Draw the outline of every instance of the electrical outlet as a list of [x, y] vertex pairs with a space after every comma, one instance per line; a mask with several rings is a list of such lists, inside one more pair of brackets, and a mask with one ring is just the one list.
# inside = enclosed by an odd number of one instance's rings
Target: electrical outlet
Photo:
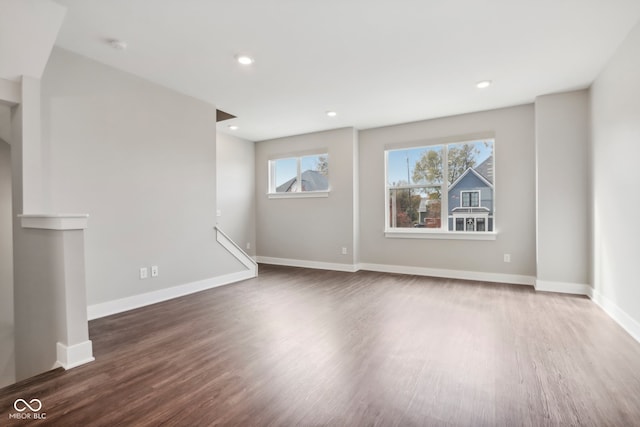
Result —
[[159, 271], [158, 266], [152, 266], [151, 269], [151, 277], [158, 277], [159, 273]]
[[511, 255], [509, 254], [504, 254], [504, 262], [506, 263], [510, 263], [511, 261]]
[[347, 255], [348, 251], [347, 253], [347, 247], [342, 247], [342, 252], [341, 250], [342, 255]]
[[148, 269], [147, 267], [143, 267], [141, 268], [140, 269], [140, 279], [144, 279], [148, 278]]
[[217, 217], [221, 217], [222, 215], [222, 211], [219, 209], [216, 210], [216, 215]]
[[247, 242], [246, 244], [246, 248], [247, 250], [251, 249], [251, 245], [250, 242]]

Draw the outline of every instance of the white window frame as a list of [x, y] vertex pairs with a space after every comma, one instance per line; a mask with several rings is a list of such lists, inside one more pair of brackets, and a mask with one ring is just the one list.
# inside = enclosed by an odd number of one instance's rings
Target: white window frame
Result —
[[[495, 136], [484, 134], [483, 135], [458, 138], [448, 138], [442, 140], [395, 144], [385, 146], [384, 153], [384, 177], [385, 181], [384, 190], [385, 216], [384, 233], [387, 238], [437, 239], [450, 240], [496, 240], [498, 233], [495, 226], [496, 222], [496, 184], [495, 165], [493, 175], [493, 231], [455, 231], [455, 222], [453, 226], [454, 230], [448, 230], [449, 207], [448, 180], [448, 151], [447, 146], [453, 144], [461, 144], [483, 140], [492, 140], [493, 146], [494, 166], [495, 164]], [[438, 187], [438, 184], [411, 184], [404, 186], [390, 186], [388, 178], [388, 151], [416, 148], [420, 147], [442, 147], [442, 170], [443, 182], [439, 185], [441, 189], [441, 228], [390, 228], [389, 195], [391, 189], [426, 188]], [[487, 214], [485, 228], [489, 226], [489, 219]], [[479, 204], [481, 205], [481, 194], [479, 194]], [[478, 191], [476, 190], [460, 190], [464, 191]]]
[[[268, 159], [268, 187], [267, 196], [271, 199], [298, 198], [319, 198], [328, 197], [331, 189], [330, 184], [330, 170], [327, 175], [328, 186], [328, 190], [312, 191], [302, 191], [302, 165], [302, 159], [306, 157], [319, 156], [325, 156], [329, 164], [329, 157], [328, 150], [319, 150], [321, 151], [302, 152], [280, 155]], [[276, 161], [285, 159], [296, 159], [296, 181], [298, 184], [298, 190], [290, 192], [276, 192], [276, 185], [275, 181], [276, 173]]]

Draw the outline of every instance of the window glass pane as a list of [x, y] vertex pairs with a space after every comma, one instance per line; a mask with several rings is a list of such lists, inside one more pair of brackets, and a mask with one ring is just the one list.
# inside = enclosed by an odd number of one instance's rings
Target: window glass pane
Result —
[[297, 191], [296, 181], [297, 181], [297, 158], [287, 158], [285, 159], [278, 159], [273, 161], [274, 166], [273, 169], [274, 176], [272, 178], [274, 181], [275, 187], [275, 191], [279, 193], [284, 192], [293, 192]]
[[471, 200], [470, 201], [470, 206], [474, 207], [478, 207], [479, 205], [479, 193], [474, 191], [470, 193]]
[[302, 186], [301, 191], [326, 191], [329, 189], [328, 174], [328, 156], [325, 154], [321, 155], [306, 156], [301, 158], [301, 170]]
[[448, 215], [450, 219], [448, 227], [450, 231], [493, 231], [494, 165], [494, 140], [479, 140], [447, 145], [448, 193]]
[[470, 205], [470, 193], [468, 192], [462, 192], [461, 197], [461, 206], [464, 207], [469, 207]]
[[447, 146], [448, 164], [448, 183], [452, 184], [459, 178], [469, 169], [473, 169], [486, 179], [488, 182], [493, 183], [493, 140], [480, 140], [470, 142], [450, 144]]
[[393, 228], [441, 228], [441, 196], [440, 189], [436, 187], [425, 187], [423, 188], [401, 189], [393, 188], [389, 190], [389, 197], [390, 221], [389, 226]]
[[442, 181], [442, 146], [433, 146], [429, 147], [420, 147], [409, 149], [387, 151], [387, 184], [390, 186], [400, 186], [408, 184], [440, 184]]
[[442, 205], [441, 200], [441, 193], [440, 188], [427, 188], [421, 189], [420, 197], [421, 197], [418, 213], [418, 222], [414, 227], [425, 228], [441, 228], [441, 209]]

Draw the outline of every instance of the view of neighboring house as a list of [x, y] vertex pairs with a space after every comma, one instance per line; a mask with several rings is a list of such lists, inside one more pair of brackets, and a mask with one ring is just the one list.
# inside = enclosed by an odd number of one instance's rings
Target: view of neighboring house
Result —
[[[493, 156], [490, 156], [475, 168], [469, 168], [452, 183], [448, 192], [448, 230], [453, 231], [493, 231]], [[425, 198], [420, 201], [419, 212], [419, 222], [431, 228], [437, 228], [441, 224], [430, 224], [429, 221], [434, 221], [434, 216], [430, 212], [440, 210], [440, 200], [432, 200]]]
[[307, 170], [301, 173], [301, 188], [298, 188], [298, 179], [295, 177], [287, 181], [276, 188], [276, 193], [289, 192], [296, 192], [301, 191], [305, 192], [316, 191], [328, 191], [329, 186], [327, 177], [320, 172], [312, 170]]

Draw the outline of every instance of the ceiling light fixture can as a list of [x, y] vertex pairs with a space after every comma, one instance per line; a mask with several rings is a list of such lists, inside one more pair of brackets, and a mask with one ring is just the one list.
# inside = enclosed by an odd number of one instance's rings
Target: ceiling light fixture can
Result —
[[255, 61], [252, 57], [245, 55], [237, 55], [236, 58], [237, 62], [243, 65], [250, 65], [254, 63]]
[[492, 83], [492, 81], [490, 80], [483, 80], [485, 81], [481, 81], [476, 84], [477, 88], [482, 89], [489, 87]]
[[336, 117], [337, 115], [338, 114], [334, 111], [327, 111], [326, 114], [328, 117]]
[[240, 128], [236, 125], [229, 125], [228, 128], [233, 131], [237, 130]]

